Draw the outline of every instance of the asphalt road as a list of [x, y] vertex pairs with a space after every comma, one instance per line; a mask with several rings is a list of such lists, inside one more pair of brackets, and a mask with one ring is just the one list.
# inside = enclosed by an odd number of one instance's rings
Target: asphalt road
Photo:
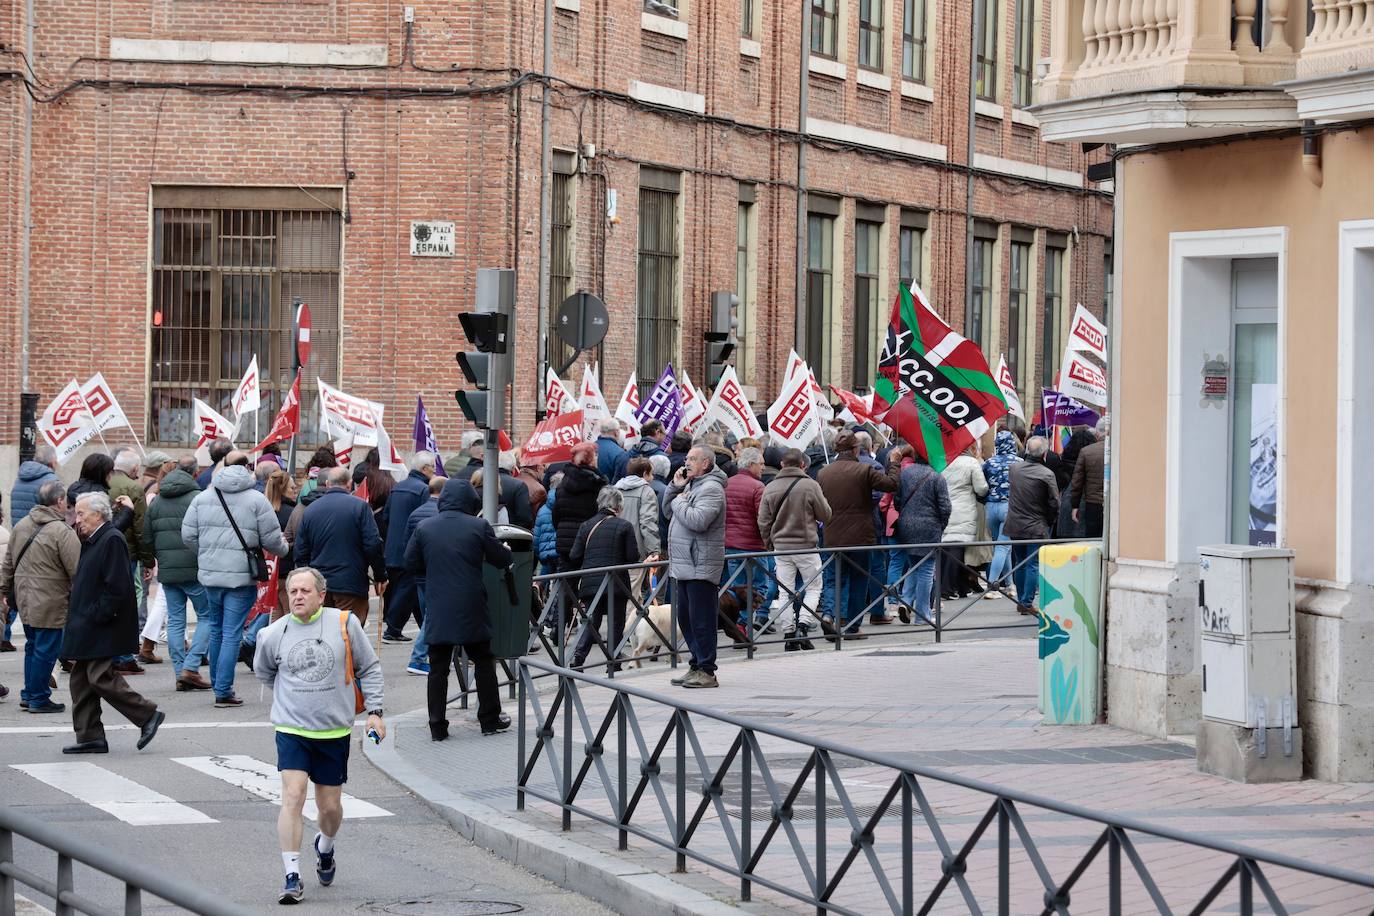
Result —
[[[241, 664], [236, 688], [246, 704], [235, 710], [214, 710], [210, 692], [175, 693], [169, 663], [153, 666], [129, 683], [167, 712], [167, 723], [144, 752], [135, 751], [136, 730], [107, 706], [104, 718], [112, 751], [105, 756], [64, 757], [60, 748], [73, 740], [69, 714], [33, 716], [18, 708], [23, 652], [0, 654], [0, 681], [11, 688], [10, 698], [0, 703], [0, 798], [3, 804], [160, 870], [166, 876], [209, 889], [256, 911], [275, 912], [283, 873], [275, 835], [276, 803], [244, 787], [245, 782], [262, 792], [276, 783], [274, 733], [267, 721], [270, 698]], [[348, 800], [337, 846], [338, 875], [331, 888], [318, 887], [309, 845], [316, 827], [307, 821], [302, 862], [305, 896], [301, 906], [316, 912], [474, 915], [510, 913], [604, 914], [609, 910], [523, 871], [464, 840], [422, 802], [373, 769], [355, 743], [345, 793], [376, 807], [368, 818], [350, 817]], [[410, 645], [382, 645], [388, 708], [398, 712], [424, 706], [424, 678], [405, 674]], [[122, 904], [122, 887], [79, 865], [75, 872], [77, 891], [115, 909]], [[56, 870], [55, 855], [16, 838], [19, 864], [51, 878]], [[176, 907], [145, 898], [144, 913], [174, 912]], [[65, 676], [59, 672], [55, 700], [69, 702]], [[39, 905], [52, 908], [52, 899], [19, 889]], [[481, 741], [472, 730], [462, 729], [456, 740]], [[98, 807], [104, 794], [127, 803]], [[87, 765], [76, 771], [50, 765]], [[128, 806], [127, 801], [146, 796], [144, 803]], [[262, 770], [266, 776], [254, 782], [253, 770]], [[22, 650], [22, 633], [16, 628], [16, 642]]]

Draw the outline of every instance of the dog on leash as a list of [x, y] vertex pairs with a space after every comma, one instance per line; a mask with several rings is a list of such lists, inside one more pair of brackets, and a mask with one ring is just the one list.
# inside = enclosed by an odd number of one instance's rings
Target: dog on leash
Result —
[[671, 604], [655, 604], [647, 606], [644, 619], [638, 621], [632, 633], [632, 643], [630, 647], [630, 656], [637, 668], [642, 667], [643, 658], [659, 651], [670, 648], [662, 643], [665, 636], [675, 642], [680, 638], [680, 631], [674, 626], [672, 608]]

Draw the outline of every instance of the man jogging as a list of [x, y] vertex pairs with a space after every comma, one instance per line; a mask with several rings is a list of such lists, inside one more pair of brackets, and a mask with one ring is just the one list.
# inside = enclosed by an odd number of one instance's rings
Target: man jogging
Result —
[[271, 719], [276, 729], [278, 766], [282, 779], [282, 802], [277, 826], [286, 880], [278, 903], [297, 904], [304, 894], [300, 874], [301, 817], [309, 783], [314, 783], [319, 829], [312, 844], [317, 857], [317, 876], [322, 887], [332, 884], [336, 869], [334, 843], [342, 820], [341, 787], [345, 783], [355, 709], [355, 686], [361, 690], [367, 715], [366, 730], [385, 738], [383, 715], [383, 677], [380, 663], [355, 614], [323, 606], [326, 586], [323, 574], [310, 567], [297, 567], [287, 579], [287, 595], [291, 612], [266, 628], [258, 636], [254, 664], [255, 674], [274, 690]]

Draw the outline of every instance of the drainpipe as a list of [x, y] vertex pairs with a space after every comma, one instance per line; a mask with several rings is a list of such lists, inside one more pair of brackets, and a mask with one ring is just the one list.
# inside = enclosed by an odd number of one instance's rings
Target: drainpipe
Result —
[[1302, 150], [1301, 165], [1303, 173], [1315, 187], [1321, 188], [1323, 184], [1323, 176], [1321, 154], [1321, 133], [1316, 128], [1312, 120], [1304, 120], [1302, 127]]
[[974, 172], [978, 59], [979, 40], [983, 25], [982, 17], [983, 7], [981, 3], [973, 3], [972, 37], [970, 47], [970, 67], [967, 150], [966, 195], [966, 259], [964, 336], [969, 336], [973, 327], [974, 304], [973, 299], [974, 273], [973, 262], [974, 240]]
[[796, 299], [794, 311], [794, 335], [797, 351], [805, 357], [807, 350], [807, 236], [808, 225], [807, 212], [806, 129], [809, 107], [809, 48], [811, 37], [811, 17], [809, 9], [803, 9], [800, 55], [797, 187], [797, 208]]
[[[536, 382], [536, 417], [542, 421], [544, 406], [544, 382], [548, 361], [549, 285], [547, 281], [550, 262], [551, 238], [551, 111], [549, 101], [552, 64], [553, 0], [544, 0], [543, 38], [544, 42], [542, 67], [544, 79], [541, 100], [541, 155], [539, 224], [538, 285]], [[511, 430], [515, 429], [514, 416], [507, 419]]]
[[[32, 183], [33, 123], [34, 101], [30, 93], [24, 92], [23, 99], [25, 115], [23, 149], [21, 208], [21, 266], [19, 282], [19, 291], [21, 322], [21, 391], [27, 391], [30, 384], [29, 360], [30, 356], [30, 281], [32, 214]], [[34, 0], [26, 0], [26, 34], [25, 43], [26, 65], [31, 69], [35, 58], [35, 37], [36, 29]]]

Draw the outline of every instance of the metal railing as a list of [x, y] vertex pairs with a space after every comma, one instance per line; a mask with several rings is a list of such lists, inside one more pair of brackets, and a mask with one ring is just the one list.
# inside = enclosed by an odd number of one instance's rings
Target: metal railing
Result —
[[[1268, 873], [1285, 868], [1321, 879], [1374, 890], [1374, 877], [1094, 810], [938, 770], [908, 764], [895, 754], [870, 751], [735, 716], [529, 657], [520, 663], [517, 806], [521, 811], [530, 797], [561, 808], [563, 830], [570, 830], [574, 814], [615, 829], [622, 851], [631, 835], [674, 852], [679, 873], [691, 859], [739, 878], [738, 898], [748, 902], [756, 885], [816, 907], [817, 913], [860, 913], [840, 900], [844, 891], [857, 891], [854, 864], [863, 858], [891, 913], [929, 913], [954, 887], [970, 913], [983, 913], [977, 891], [990, 891], [969, 874], [969, 856], [995, 839], [997, 865], [995, 879], [996, 913], [1018, 912], [1069, 913], [1071, 893], [1082, 886], [1102, 851], [1107, 849], [1105, 881], [1096, 889], [1110, 913], [1122, 913], [1126, 877], [1132, 873], [1159, 914], [1175, 913], [1132, 836], [1186, 845], [1225, 858], [1216, 876], [1183, 912], [1202, 913], [1234, 884], [1241, 914], [1253, 914], [1258, 894], [1274, 913], [1288, 913]], [[951, 838], [951, 822], [943, 826], [925, 791], [933, 782], [990, 799], [966, 839]], [[1022, 809], [1036, 809], [1090, 825], [1086, 851], [1057, 856], [1057, 877], [1045, 857], [1065, 844], [1032, 836]], [[836, 760], [887, 770], [887, 776], [863, 775], [865, 787], [886, 787], [869, 814], [853, 800]], [[709, 763], [695, 722], [726, 726], [733, 735], [719, 764]], [[1030, 864], [1038, 885], [1031, 894], [1013, 884], [1013, 835]], [[711, 811], [729, 849], [729, 857], [696, 844]], [[807, 752], [796, 776], [784, 777], [776, 742]], [[653, 734], [636, 712], [635, 702], [671, 711], [665, 726]], [[599, 718], [590, 714], [582, 693], [589, 690], [611, 692], [609, 707]], [[558, 685], [546, 708], [534, 678], [557, 677]], [[533, 783], [540, 757], [549, 762], [552, 790]], [[593, 768], [604, 790], [604, 799], [584, 800]], [[922, 826], [936, 849], [918, 851], [916, 833]], [[887, 837], [894, 826], [898, 843], [878, 844], [879, 826]], [[760, 817], [753, 806], [756, 791], [768, 807]], [[654, 823], [654, 806], [641, 804], [652, 793], [662, 822]], [[809, 814], [815, 830], [798, 829]]]
[[[250, 916], [253, 910], [225, 901], [222, 895], [143, 864], [126, 859], [93, 841], [31, 818], [11, 808], [0, 807], [0, 916], [15, 916], [19, 884], [56, 901], [56, 916], [79, 913], [95, 916], [138, 916], [142, 911], [142, 895], [146, 893], [186, 910], [206, 916]], [[99, 904], [75, 891], [73, 863], [79, 863], [103, 873], [124, 885], [124, 904], [119, 910]], [[52, 881], [21, 866], [16, 859], [14, 839], [18, 835], [56, 854], [56, 874]]]

